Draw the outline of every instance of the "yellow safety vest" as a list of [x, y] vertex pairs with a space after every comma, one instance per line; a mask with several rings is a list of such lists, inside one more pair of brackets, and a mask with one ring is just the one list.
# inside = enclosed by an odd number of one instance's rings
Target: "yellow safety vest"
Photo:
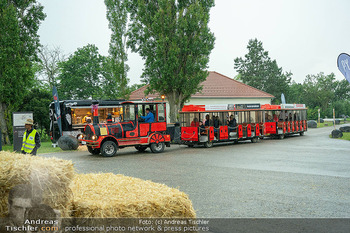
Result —
[[34, 128], [33, 130], [28, 136], [27, 138], [26, 136], [27, 132], [26, 130], [23, 136], [23, 142], [21, 150], [22, 150], [27, 153], [31, 153], [35, 147], [35, 140], [36, 132], [37, 132]]

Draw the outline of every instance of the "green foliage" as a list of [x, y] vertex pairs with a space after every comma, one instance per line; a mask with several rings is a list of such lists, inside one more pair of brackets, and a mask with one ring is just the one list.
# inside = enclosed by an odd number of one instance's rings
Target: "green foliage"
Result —
[[1, 30], [0, 39], [0, 94], [1, 92], [0, 102], [12, 103], [14, 105], [22, 99], [25, 93], [26, 88], [30, 87], [34, 78], [34, 72], [32, 68], [33, 62], [37, 61], [37, 52], [40, 45], [37, 33], [40, 23], [45, 18], [45, 14], [43, 12], [43, 7], [34, 0], [24, 1], [19, 1], [1, 0], [0, 5], [0, 32]]
[[303, 85], [294, 81], [292, 81], [292, 83], [289, 87], [289, 89], [287, 93], [285, 93], [286, 101], [289, 103], [304, 103], [303, 98], [304, 89]]
[[318, 107], [312, 108], [309, 107], [307, 110], [307, 116], [308, 120], [318, 120], [318, 109], [319, 109]]
[[170, 0], [157, 0], [153, 1], [141, 0], [130, 0], [129, 11], [130, 9], [130, 28], [128, 33], [129, 37], [128, 43], [133, 52], [138, 52], [145, 61], [145, 67], [142, 77], [149, 86], [147, 92], [156, 92], [166, 95], [170, 105], [170, 118], [173, 123], [176, 119], [176, 114], [185, 101], [189, 99], [191, 95], [199, 91], [202, 88], [198, 85], [205, 80], [207, 76], [206, 70], [209, 59], [209, 55], [214, 46], [215, 37], [208, 27], [210, 8], [214, 6], [214, 0], [201, 1], [197, 0], [186, 0], [180, 1]]
[[280, 67], [278, 67], [276, 60], [272, 60], [269, 56], [267, 51], [264, 50], [262, 42], [255, 39], [253, 40], [249, 40], [247, 48], [248, 52], [244, 58], [236, 58], [234, 61], [234, 67], [239, 73], [239, 79], [244, 83], [273, 95], [276, 97], [275, 102], [278, 103], [280, 102], [280, 97], [282, 93], [286, 94], [289, 90], [289, 85], [291, 81], [292, 72], [288, 72], [284, 73]]
[[335, 89], [334, 94], [335, 100], [350, 100], [350, 83], [345, 79], [341, 79], [343, 80], [337, 81], [335, 83]]
[[69, 56], [67, 60], [63, 62], [59, 63], [61, 71], [59, 78], [60, 82], [58, 88], [60, 99], [84, 99], [93, 98], [91, 99], [101, 98], [103, 90], [104, 77], [103, 76], [103, 67], [106, 61], [106, 58], [100, 55], [96, 46], [91, 44], [78, 49], [73, 55]]
[[329, 105], [333, 100], [335, 96], [334, 97], [335, 85], [335, 77], [333, 73], [329, 75], [325, 75], [321, 71], [321, 73], [314, 75], [307, 75], [307, 76], [303, 83], [304, 92], [303, 99], [304, 103], [309, 107], [313, 108], [317, 106], [320, 106], [322, 110], [326, 110]]
[[39, 129], [39, 131], [42, 136], [44, 130], [49, 133], [49, 126], [50, 120], [48, 116], [49, 116], [49, 110], [48, 106], [52, 101], [52, 95], [50, 91], [36, 87], [31, 90], [30, 91], [25, 97], [21, 107], [21, 111], [29, 111], [33, 112], [33, 117]]
[[[350, 100], [340, 100], [333, 102], [331, 106], [328, 109], [328, 111], [332, 111], [333, 107], [335, 110], [335, 114], [337, 118], [341, 118], [341, 115], [350, 115]], [[331, 116], [331, 114], [327, 115], [330, 116]]]
[[39, 37], [37, 33], [40, 24], [45, 18], [43, 11], [43, 7], [35, 0], [20, 1], [18, 0], [0, 0], [0, 94], [0, 126], [6, 140], [5, 143], [9, 143], [9, 137], [8, 128], [11, 124], [11, 112], [16, 110], [26, 94], [29, 87], [33, 84], [34, 76], [33, 63], [38, 61], [37, 54], [39, 46]]
[[333, 107], [335, 110], [336, 117], [340, 117], [340, 115], [350, 115], [350, 84], [344, 79], [340, 80], [336, 80], [334, 74], [325, 75], [325, 74], [321, 72], [315, 75], [308, 75], [305, 79], [302, 84], [293, 82], [290, 86], [288, 94], [286, 97], [289, 103], [304, 103], [309, 109], [309, 118], [317, 120], [317, 112], [320, 108], [320, 118], [333, 117]]
[[109, 73], [108, 77], [108, 81], [114, 84], [114, 91], [110, 90], [112, 97], [116, 96], [120, 98], [127, 98], [129, 92], [127, 86], [128, 82], [127, 73], [129, 69], [128, 65], [126, 64], [127, 58], [127, 49], [126, 45], [127, 37], [126, 33], [128, 28], [126, 27], [128, 19], [127, 4], [128, 0], [104, 0], [107, 10], [107, 18], [109, 21], [109, 27], [112, 32], [111, 38], [109, 46], [110, 59], [107, 71]]

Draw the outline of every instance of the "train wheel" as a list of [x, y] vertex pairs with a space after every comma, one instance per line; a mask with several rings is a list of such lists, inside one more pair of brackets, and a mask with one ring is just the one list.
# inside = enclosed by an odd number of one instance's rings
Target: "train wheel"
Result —
[[135, 150], [136, 149], [140, 152], [144, 152], [147, 148], [147, 146], [135, 146]]
[[187, 145], [188, 147], [193, 148], [195, 146], [192, 144]]
[[107, 141], [103, 143], [101, 147], [101, 154], [105, 157], [111, 157], [116, 155], [118, 148], [115, 142], [111, 141]]
[[213, 142], [212, 141], [208, 141], [204, 143], [204, 147], [209, 148], [211, 148], [213, 146]]
[[251, 142], [254, 143], [258, 142], [258, 138], [256, 137], [255, 137], [251, 139]]
[[157, 143], [152, 143], [150, 146], [150, 148], [153, 153], [159, 153], [164, 151], [165, 147], [165, 146], [164, 142], [161, 142]]
[[96, 155], [100, 154], [100, 149], [96, 148], [96, 149], [91, 148], [93, 147], [87, 146], [88, 150], [92, 155]]
[[160, 142], [164, 142], [165, 140], [164, 136], [158, 133], [154, 133], [150, 138], [149, 142], [152, 144], [155, 143], [155, 144], [159, 144]]
[[301, 137], [302, 136], [304, 135], [304, 132], [301, 132], [299, 133]]
[[284, 139], [285, 135], [284, 134], [280, 134], [279, 137], [279, 139], [282, 139], [280, 140]]

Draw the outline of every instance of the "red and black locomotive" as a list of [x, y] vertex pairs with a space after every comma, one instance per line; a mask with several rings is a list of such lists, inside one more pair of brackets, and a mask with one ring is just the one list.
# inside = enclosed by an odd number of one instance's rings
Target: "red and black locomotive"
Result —
[[[110, 117], [107, 119], [107, 123], [99, 123], [97, 101], [93, 107], [93, 123], [86, 125], [83, 134], [78, 135], [78, 140], [82, 145], [86, 145], [90, 153], [95, 154], [101, 154], [107, 157], [114, 156], [117, 152], [118, 149], [133, 146], [140, 151], [144, 151], [149, 147], [153, 153], [157, 153], [162, 152], [166, 146], [170, 147], [170, 135], [166, 134], [167, 127], [166, 116], [166, 106], [165, 102], [139, 102], [121, 101], [120, 104], [122, 106], [121, 113], [117, 120], [113, 121]], [[151, 122], [144, 122], [140, 115], [146, 115], [146, 108], [154, 115], [154, 120]]]

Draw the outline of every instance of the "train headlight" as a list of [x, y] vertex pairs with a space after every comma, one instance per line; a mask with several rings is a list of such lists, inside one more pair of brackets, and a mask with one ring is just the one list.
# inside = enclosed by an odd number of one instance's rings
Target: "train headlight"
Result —
[[84, 138], [84, 134], [79, 134], [77, 137], [78, 140], [83, 140]]
[[97, 140], [97, 136], [95, 135], [94, 135], [90, 138], [93, 140]]

